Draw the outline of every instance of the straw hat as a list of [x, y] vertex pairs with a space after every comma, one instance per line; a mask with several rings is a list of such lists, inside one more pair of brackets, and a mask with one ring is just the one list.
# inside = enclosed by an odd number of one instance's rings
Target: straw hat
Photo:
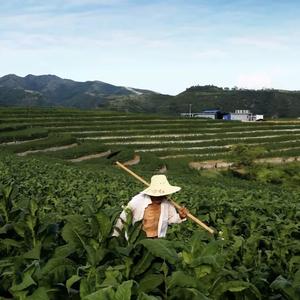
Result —
[[170, 185], [165, 175], [153, 175], [151, 179], [151, 183], [149, 187], [144, 190], [143, 193], [146, 194], [150, 196], [154, 196], [158, 197], [159, 196], [163, 196], [171, 194], [179, 191], [180, 189], [181, 191], [181, 187], [175, 186]]

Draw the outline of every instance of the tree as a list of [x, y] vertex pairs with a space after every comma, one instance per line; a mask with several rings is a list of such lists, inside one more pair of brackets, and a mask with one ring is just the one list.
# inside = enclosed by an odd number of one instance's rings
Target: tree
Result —
[[266, 151], [267, 150], [263, 147], [259, 146], [254, 146], [243, 144], [237, 144], [232, 147], [230, 154], [231, 160], [234, 164], [232, 165], [235, 167], [241, 168], [242, 167], [252, 167], [256, 159], [260, 158]]

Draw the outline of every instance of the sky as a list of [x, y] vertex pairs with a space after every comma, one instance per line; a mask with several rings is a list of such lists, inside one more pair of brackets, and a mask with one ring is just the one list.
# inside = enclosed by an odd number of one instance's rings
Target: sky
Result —
[[8, 74], [16, 74], [20, 76], [50, 74], [79, 81], [98, 80], [117, 85], [154, 90], [161, 93], [176, 95], [192, 85], [203, 85], [212, 84], [223, 87], [254, 88], [252, 89], [271, 88], [291, 90], [300, 90], [300, 0], [288, 0], [168, 0], [53, 0], [49, 1], [33, 0], [0, 0], [0, 76]]

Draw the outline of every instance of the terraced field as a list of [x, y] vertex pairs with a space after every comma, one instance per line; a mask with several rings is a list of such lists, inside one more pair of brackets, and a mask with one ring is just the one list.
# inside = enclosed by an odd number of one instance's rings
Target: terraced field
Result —
[[53, 109], [1, 109], [0, 111], [0, 137], [1, 149], [11, 151], [21, 156], [30, 155], [42, 155], [73, 162], [89, 161], [96, 164], [106, 162], [110, 159], [131, 160], [135, 157], [141, 158], [133, 160], [138, 162], [151, 161], [157, 161], [157, 166], [163, 165], [165, 160], [175, 162], [179, 159], [185, 158], [190, 161], [195, 160], [199, 161], [215, 159], [230, 159], [230, 152], [231, 146], [240, 143], [263, 146], [266, 150], [264, 157], [300, 157], [300, 121], [283, 121], [279, 123], [271, 121], [251, 123], [231, 122], [219, 120], [187, 119], [164, 116], [95, 111], [88, 111]]
[[[217, 168], [228, 166], [233, 158], [230, 150], [232, 145], [242, 143], [265, 146], [264, 162], [282, 163], [283, 159], [290, 162], [300, 157], [300, 121], [247, 123], [175, 118], [110, 112], [51, 109], [2, 109], [0, 116], [0, 299], [90, 300], [95, 299], [142, 300], [185, 299], [228, 300], [234, 299], [257, 300], [271, 299], [300, 300], [300, 180], [299, 163], [278, 166], [262, 164], [249, 168], [219, 172], [196, 171], [191, 169], [206, 169], [208, 164]], [[113, 227], [123, 208], [132, 196], [144, 189], [142, 184], [113, 165], [114, 160], [122, 161], [148, 181], [154, 173], [166, 173], [171, 183], [183, 189], [174, 195], [174, 200], [188, 208], [190, 212], [214, 230], [213, 236], [194, 223], [189, 221], [169, 227], [166, 239], [147, 239], [141, 229], [142, 223], [125, 222], [119, 238], [112, 237]]]

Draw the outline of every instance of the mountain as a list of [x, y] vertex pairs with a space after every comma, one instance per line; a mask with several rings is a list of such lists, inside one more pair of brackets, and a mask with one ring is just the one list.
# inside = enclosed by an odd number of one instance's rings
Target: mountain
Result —
[[94, 81], [78, 82], [67, 79], [63, 79], [54, 75], [43, 75], [39, 76], [29, 75], [22, 77], [12, 74], [0, 77], [0, 105], [5, 106], [58, 106], [84, 108], [95, 108], [104, 106], [112, 99], [117, 99], [124, 96], [138, 96], [146, 94], [154, 94], [154, 92], [143, 90], [112, 85], [101, 81]]
[[187, 104], [192, 104], [192, 111], [199, 111], [210, 108], [218, 108], [226, 112], [234, 111], [236, 109], [247, 109], [256, 114], [263, 114], [269, 117], [300, 117], [300, 91], [290, 91], [271, 89], [254, 90], [233, 88], [234, 89], [216, 87], [212, 85], [205, 86], [193, 86], [175, 97], [172, 100], [173, 105], [178, 112], [182, 109], [181, 105], [183, 102], [186, 107], [185, 111], [187, 111]]
[[251, 90], [234, 88], [232, 89], [219, 87], [211, 85], [205, 86], [194, 86], [187, 89], [183, 92], [175, 96], [164, 95], [160, 94], [147, 94], [140, 97], [125, 97], [111, 100], [108, 104], [109, 108], [115, 110], [126, 110], [138, 112], [161, 113], [178, 115], [183, 112], [189, 112], [190, 105], [193, 112], [200, 112], [206, 109], [219, 109], [225, 112], [232, 112], [237, 109], [248, 109], [255, 114], [263, 114], [268, 117], [300, 117], [300, 91], [289, 91], [269, 89], [257, 90]]
[[78, 82], [67, 79], [63, 79], [54, 75], [45, 75], [39, 76], [29, 75], [22, 77], [10, 74], [0, 78], [0, 106], [56, 106], [82, 108], [92, 109], [99, 108], [122, 111], [169, 114], [177, 115], [183, 112], [188, 112], [191, 104], [192, 112], [199, 112], [205, 109], [218, 108], [225, 112], [233, 111], [236, 109], [248, 109], [252, 112], [258, 114], [263, 114], [268, 117], [300, 117], [300, 91], [289, 91], [272, 89], [254, 90], [231, 88], [223, 88], [212, 85], [198, 86], [192, 86], [176, 96], [164, 95], [147, 90], [117, 86], [99, 81], [94, 81]]

